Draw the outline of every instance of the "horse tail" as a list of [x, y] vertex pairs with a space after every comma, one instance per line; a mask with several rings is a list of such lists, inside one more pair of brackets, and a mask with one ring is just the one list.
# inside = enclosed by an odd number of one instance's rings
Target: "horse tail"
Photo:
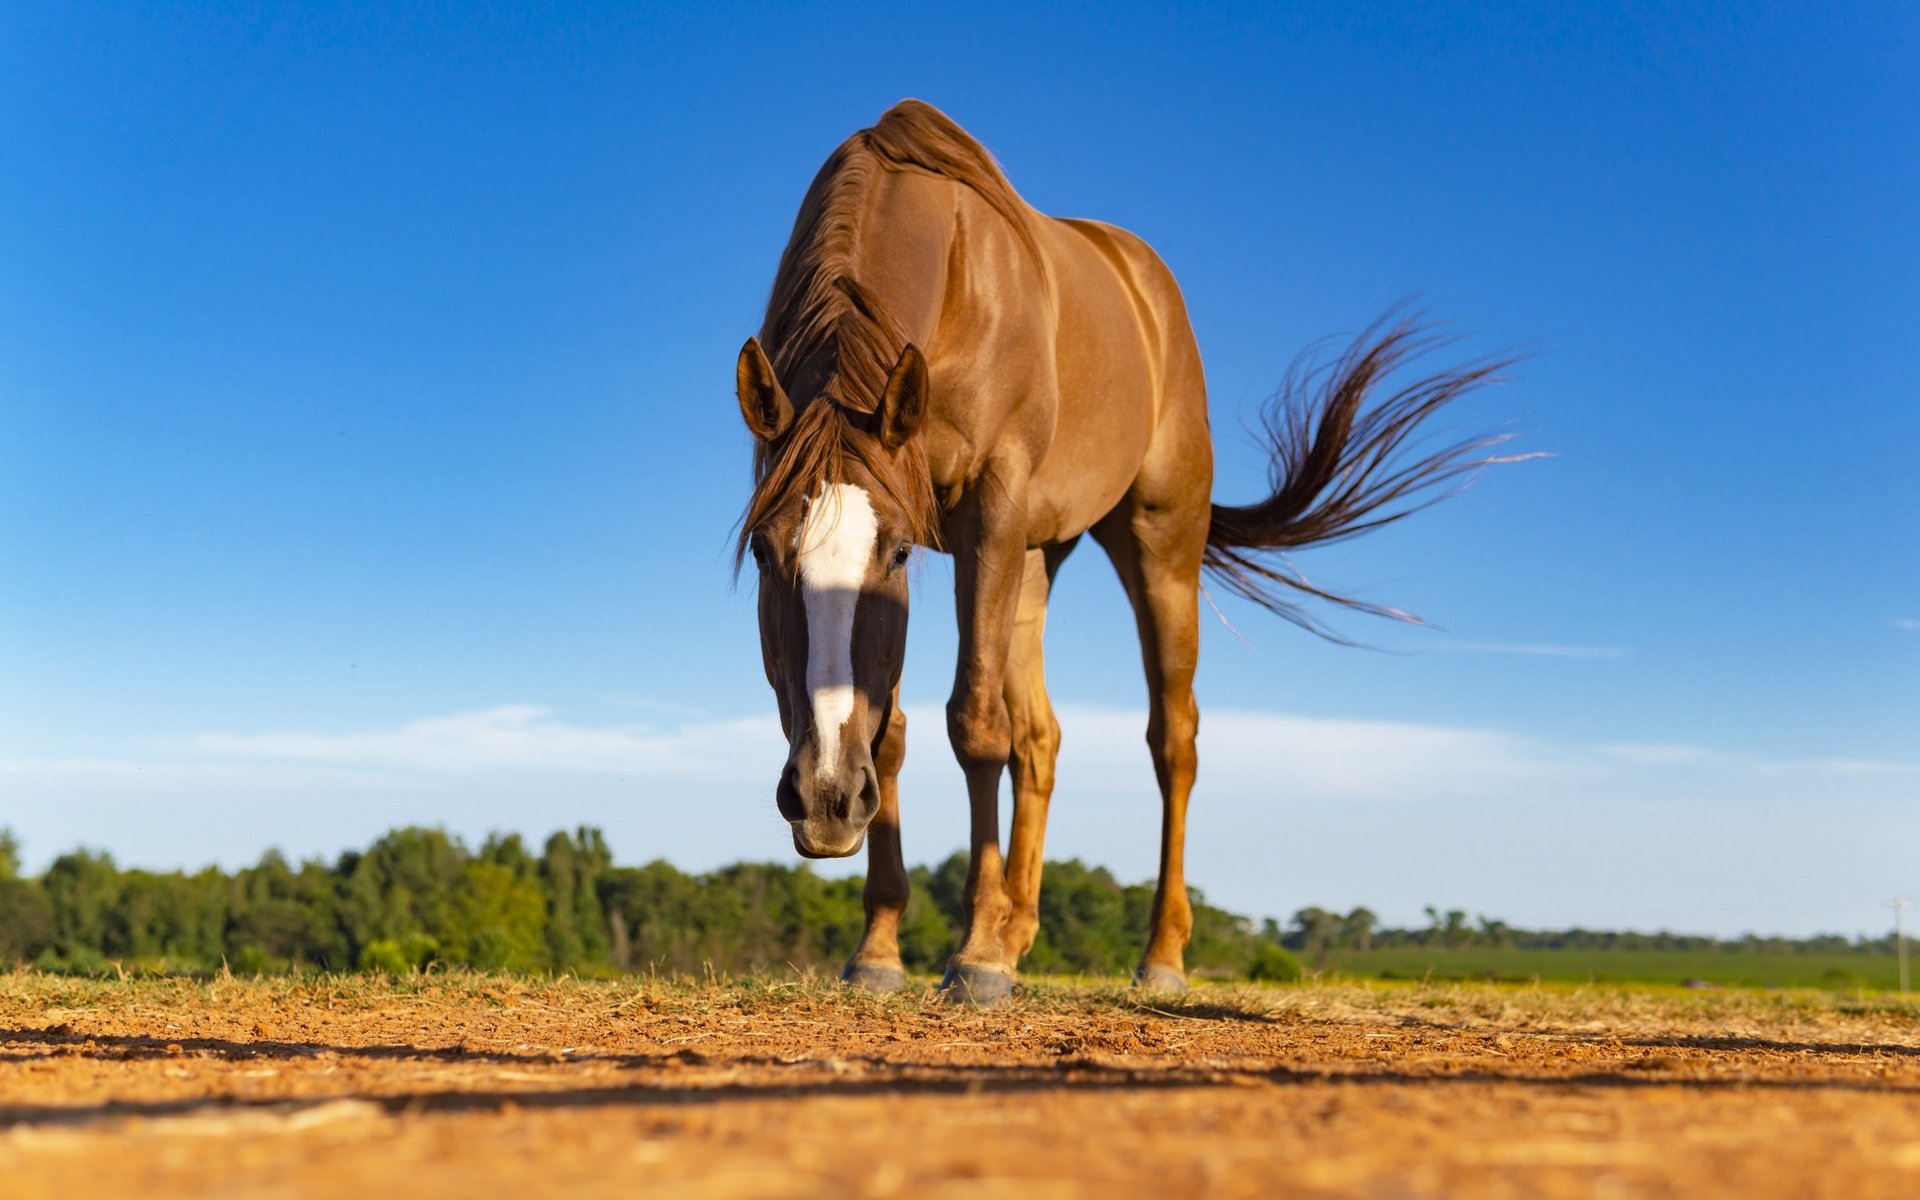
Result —
[[1270, 458], [1271, 494], [1245, 506], [1212, 504], [1203, 565], [1224, 587], [1332, 641], [1347, 641], [1302, 608], [1302, 598], [1316, 598], [1352, 610], [1420, 624], [1420, 619], [1401, 610], [1330, 591], [1311, 583], [1285, 559], [1285, 551], [1338, 542], [1397, 521], [1464, 488], [1485, 465], [1539, 456], [1490, 454], [1514, 434], [1479, 435], [1406, 459], [1433, 414], [1460, 396], [1498, 379], [1518, 358], [1481, 358], [1418, 379], [1377, 400], [1386, 377], [1452, 340], [1396, 310], [1370, 325], [1330, 366], [1319, 365], [1312, 349], [1296, 360], [1264, 412], [1262, 440]]

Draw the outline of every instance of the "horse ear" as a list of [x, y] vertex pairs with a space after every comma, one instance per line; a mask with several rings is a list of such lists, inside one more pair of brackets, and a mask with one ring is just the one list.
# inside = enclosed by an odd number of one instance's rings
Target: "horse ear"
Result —
[[750, 337], [742, 348], [737, 364], [737, 395], [745, 422], [756, 438], [768, 442], [779, 436], [793, 419], [793, 408], [775, 374], [772, 366], [758, 340]]
[[876, 415], [877, 435], [886, 449], [897, 449], [917, 430], [925, 414], [930, 386], [928, 369], [923, 355], [913, 344], [907, 344], [890, 374]]

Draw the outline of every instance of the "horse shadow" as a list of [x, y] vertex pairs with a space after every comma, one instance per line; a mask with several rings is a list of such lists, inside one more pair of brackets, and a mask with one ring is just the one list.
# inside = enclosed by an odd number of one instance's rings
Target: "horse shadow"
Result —
[[[101, 1059], [177, 1058], [190, 1053], [231, 1061], [308, 1059], [327, 1056], [373, 1061], [413, 1060], [503, 1066], [561, 1066], [586, 1062], [651, 1072], [640, 1078], [585, 1086], [425, 1087], [396, 1093], [355, 1090], [299, 1099], [206, 1096], [150, 1101], [108, 1101], [92, 1104], [0, 1104], [0, 1130], [19, 1127], [84, 1127], [133, 1119], [169, 1119], [226, 1112], [293, 1117], [323, 1105], [349, 1101], [390, 1117], [527, 1109], [588, 1109], [675, 1110], [748, 1099], [965, 1096], [1225, 1088], [1264, 1085], [1278, 1089], [1415, 1087], [1423, 1089], [1505, 1086], [1558, 1094], [1590, 1089], [1675, 1089], [1696, 1094], [1831, 1091], [1920, 1096], [1920, 1084], [1820, 1078], [1776, 1079], [1687, 1077], [1617, 1065], [1575, 1074], [1507, 1073], [1473, 1069], [1444, 1073], [1285, 1067], [1219, 1069], [1197, 1064], [1126, 1064], [1076, 1057], [1030, 1064], [922, 1064], [894, 1062], [879, 1056], [839, 1060], [705, 1054], [688, 1048], [661, 1054], [550, 1054], [397, 1044], [337, 1045], [316, 1042], [85, 1034], [58, 1027], [0, 1029], [0, 1051], [40, 1046], [43, 1058], [76, 1055]], [[1920, 1048], [1901, 1044], [1809, 1043], [1750, 1038], [1679, 1038], [1620, 1039], [1621, 1045], [1709, 1050], [1920, 1055]], [[703, 1082], [676, 1070], [690, 1066], [718, 1069], [721, 1077]], [[0, 1064], [30, 1056], [0, 1053]]]

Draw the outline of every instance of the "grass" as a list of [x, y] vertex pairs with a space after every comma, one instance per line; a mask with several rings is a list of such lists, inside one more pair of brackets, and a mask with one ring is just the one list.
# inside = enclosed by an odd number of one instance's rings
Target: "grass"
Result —
[[1898, 987], [1897, 963], [1893, 955], [1796, 953], [1752, 951], [1583, 950], [1466, 947], [1457, 949], [1408, 948], [1363, 952], [1346, 950], [1330, 953], [1325, 970], [1346, 977], [1384, 979], [1480, 980], [1522, 982], [1533, 980], [1581, 983], [1633, 983], [1680, 985], [1695, 981], [1719, 986], [1757, 988], [1814, 988], [1840, 991], [1893, 990]]
[[[980, 1012], [946, 1003], [927, 976], [895, 996], [850, 992], [833, 979], [811, 973], [769, 973], [705, 978], [641, 975], [608, 980], [512, 975], [465, 969], [419, 972], [397, 978], [378, 973], [307, 976], [130, 977], [122, 979], [58, 975], [22, 968], [0, 974], [0, 1013], [218, 1009], [306, 1007], [349, 1011], [415, 1005], [437, 1008], [529, 1007], [560, 1013], [708, 1014], [724, 1010], [749, 1013], [806, 1009], [849, 1014], [891, 1012], [943, 1015]], [[1849, 995], [1822, 987], [1728, 987], [1703, 993], [1665, 984], [1541, 980], [1526, 982], [1446, 979], [1437, 974], [1422, 980], [1325, 976], [1298, 984], [1198, 983], [1183, 995], [1140, 994], [1120, 979], [1027, 978], [1017, 986], [1014, 1010], [1055, 1015], [1131, 1011], [1178, 1017], [1215, 1017], [1232, 1014], [1324, 1019], [1335, 1014], [1420, 1014], [1472, 1023], [1491, 1018], [1564, 1019], [1638, 1015], [1813, 1019], [1873, 1016], [1920, 1023], [1920, 996], [1859, 992]]]

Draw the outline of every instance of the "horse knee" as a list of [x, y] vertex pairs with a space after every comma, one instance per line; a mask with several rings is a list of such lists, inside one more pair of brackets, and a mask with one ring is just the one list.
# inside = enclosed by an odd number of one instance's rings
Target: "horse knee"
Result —
[[947, 714], [950, 740], [956, 757], [964, 770], [1004, 766], [1011, 755], [1012, 734], [1010, 716], [1003, 698], [996, 694], [979, 697], [957, 697], [948, 703]]
[[1022, 788], [1049, 794], [1054, 786], [1054, 771], [1061, 740], [1060, 725], [1049, 707], [1021, 721], [1014, 730], [1012, 757], [1017, 766], [1019, 781]]
[[1196, 741], [1199, 722], [1197, 704], [1189, 697], [1182, 702], [1169, 702], [1150, 718], [1146, 739], [1150, 751], [1157, 763], [1169, 772], [1190, 777], [1197, 767]]
[[1041, 715], [1041, 719], [1033, 723], [1029, 732], [1032, 755], [1038, 760], [1050, 764], [1056, 759], [1061, 743], [1061, 728], [1053, 711], [1049, 707]]

